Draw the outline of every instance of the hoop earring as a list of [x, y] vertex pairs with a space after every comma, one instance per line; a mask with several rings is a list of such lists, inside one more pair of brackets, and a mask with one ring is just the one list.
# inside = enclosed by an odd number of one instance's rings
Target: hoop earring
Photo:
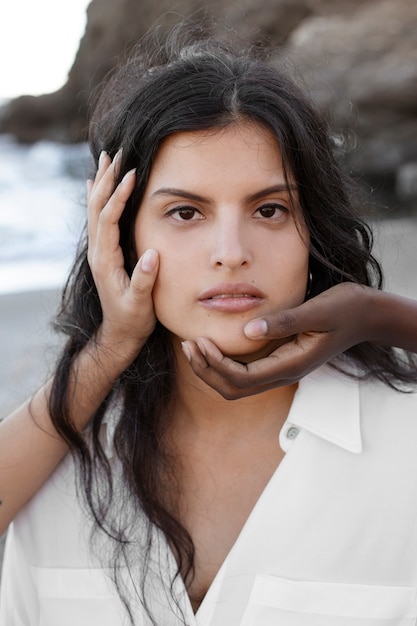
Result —
[[312, 273], [313, 272], [309, 271], [308, 276], [308, 280], [306, 292], [305, 296], [306, 300], [310, 295], [312, 288], [312, 284], [313, 278]]

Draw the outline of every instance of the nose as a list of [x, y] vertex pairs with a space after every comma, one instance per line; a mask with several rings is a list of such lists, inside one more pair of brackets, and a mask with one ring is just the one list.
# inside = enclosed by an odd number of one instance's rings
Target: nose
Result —
[[216, 221], [213, 232], [212, 256], [211, 261], [213, 266], [234, 270], [251, 263], [252, 257], [249, 232], [245, 226], [244, 221], [239, 216], [233, 215], [233, 211], [226, 211], [224, 215]]

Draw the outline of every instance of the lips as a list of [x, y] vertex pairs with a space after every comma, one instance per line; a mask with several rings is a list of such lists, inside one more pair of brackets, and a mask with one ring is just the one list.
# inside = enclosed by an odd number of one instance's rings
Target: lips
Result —
[[245, 283], [221, 283], [203, 292], [198, 300], [218, 299], [216, 298], [248, 297], [265, 299], [265, 294], [251, 284]]
[[230, 294], [222, 294], [216, 295], [208, 299], [236, 298], [253, 297], [255, 297], [250, 294], [245, 293], [243, 294], [237, 293], [234, 293]]
[[208, 308], [224, 312], [243, 312], [260, 305], [265, 299], [265, 294], [251, 284], [245, 283], [221, 283], [203, 292], [199, 298], [199, 302]]

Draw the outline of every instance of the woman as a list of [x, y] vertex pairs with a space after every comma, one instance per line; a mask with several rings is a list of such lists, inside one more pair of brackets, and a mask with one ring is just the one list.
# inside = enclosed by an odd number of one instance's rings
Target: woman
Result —
[[[52, 426], [73, 451], [16, 518], [7, 539], [1, 616], [4, 624], [207, 624], [346, 624], [413, 623], [417, 573], [414, 501], [405, 490], [413, 488], [416, 395], [393, 391], [416, 383], [415, 365], [389, 348], [364, 343], [346, 350], [332, 365], [299, 382], [292, 377], [279, 387], [267, 380], [255, 396], [228, 402], [191, 371], [189, 360], [201, 375], [205, 363], [214, 364], [219, 352], [244, 365], [267, 356], [283, 342], [266, 337], [253, 341], [243, 331], [248, 322], [294, 306], [345, 281], [379, 287], [382, 273], [371, 253], [371, 234], [353, 211], [347, 184], [334, 159], [323, 122], [293, 83], [275, 68], [209, 40], [175, 47], [172, 41], [150, 61], [145, 55], [115, 74], [97, 102], [90, 126], [90, 142], [98, 172], [89, 189], [88, 243], [82, 245], [64, 297], [59, 324], [69, 337], [51, 385], [31, 403], [36, 421]], [[11, 516], [18, 500], [6, 494], [3, 506]], [[402, 452], [392, 446], [392, 435], [400, 428]], [[52, 467], [63, 450], [56, 448], [48, 461]], [[37, 487], [37, 474], [25, 492], [30, 493]], [[91, 416], [89, 429], [79, 433]]]

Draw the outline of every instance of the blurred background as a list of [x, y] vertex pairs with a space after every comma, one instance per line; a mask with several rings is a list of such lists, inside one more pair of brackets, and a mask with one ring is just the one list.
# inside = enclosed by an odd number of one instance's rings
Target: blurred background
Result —
[[378, 254], [386, 268], [388, 289], [417, 298], [417, 3], [413, 0], [209, 0], [203, 3], [195, 0], [69, 0], [63, 3], [50, 0], [15, 0], [1, 8], [0, 39], [0, 419], [44, 381], [58, 341], [49, 328], [85, 217], [85, 180], [89, 173], [89, 158], [86, 143], [86, 123], [89, 97], [119, 56], [124, 53], [156, 22], [172, 24], [189, 15], [198, 20], [201, 10], [254, 45], [265, 40], [274, 46], [272, 60], [286, 61], [290, 71], [300, 79], [328, 119], [339, 148], [345, 151], [346, 166], [370, 196], [363, 210], [375, 227]]

